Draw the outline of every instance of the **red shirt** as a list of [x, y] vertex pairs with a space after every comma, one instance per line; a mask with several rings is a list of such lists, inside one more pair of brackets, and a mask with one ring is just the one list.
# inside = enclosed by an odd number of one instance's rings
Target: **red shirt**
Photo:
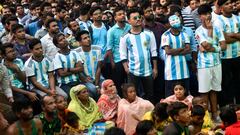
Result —
[[225, 130], [225, 135], [240, 135], [240, 121], [239, 121], [235, 123], [230, 126], [228, 126]]

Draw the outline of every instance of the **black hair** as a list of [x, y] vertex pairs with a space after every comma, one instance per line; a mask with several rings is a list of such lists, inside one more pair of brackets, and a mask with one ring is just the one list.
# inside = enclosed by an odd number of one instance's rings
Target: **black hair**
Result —
[[217, 3], [218, 6], [221, 6], [225, 4], [228, 0], [218, 0]]
[[132, 83], [126, 83], [121, 86], [122, 90], [123, 97], [126, 98], [127, 98], [128, 88], [133, 87], [135, 88], [135, 85]]
[[29, 48], [32, 50], [34, 47], [35, 46], [40, 43], [41, 45], [41, 41], [38, 39], [36, 38], [34, 38], [30, 40], [29, 44]]
[[167, 109], [167, 111], [171, 118], [175, 121], [175, 120], [174, 116], [178, 115], [177, 116], [179, 115], [179, 111], [182, 109], [188, 108], [189, 107], [185, 104], [181, 102], [175, 102], [171, 104], [170, 104]]
[[10, 16], [6, 18], [5, 23], [6, 24], [8, 24], [9, 25], [11, 21], [17, 21], [18, 23], [18, 20], [16, 16]]
[[44, 11], [44, 8], [47, 7], [51, 7], [51, 4], [48, 2], [43, 2], [40, 6], [41, 11]]
[[76, 114], [76, 113], [69, 111], [70, 112], [66, 112], [64, 118], [64, 119], [68, 125], [72, 126], [73, 128], [74, 126], [74, 124], [78, 122], [79, 118]]
[[156, 104], [154, 109], [152, 113], [153, 118], [154, 118], [154, 115], [158, 116], [159, 120], [161, 121], [166, 120], [169, 116], [167, 112], [167, 110], [168, 104], [166, 103], [160, 103], [160, 102]]
[[170, 5], [169, 9], [170, 9], [169, 17], [170, 16], [175, 15], [175, 13], [179, 13], [182, 18], [182, 11], [180, 10], [182, 10], [180, 6], [176, 5]]
[[181, 0], [170, 0], [170, 4], [179, 5], [180, 7], [182, 3]]
[[101, 7], [99, 6], [94, 6], [93, 8], [92, 6], [89, 12], [89, 13], [92, 17], [93, 13], [97, 10], [99, 10], [103, 11]]
[[6, 49], [9, 48], [14, 48], [14, 45], [12, 43], [8, 42], [9, 43], [5, 43], [1, 45], [1, 51], [2, 55], [6, 55]]
[[32, 106], [32, 103], [31, 102], [28, 98], [24, 97], [20, 97], [22, 98], [16, 98], [13, 103], [12, 105], [12, 109], [14, 113], [22, 112], [21, 111], [21, 110]]
[[36, 8], [41, 6], [42, 2], [40, 1], [34, 1], [30, 6], [31, 7], [28, 9], [33, 10]]
[[115, 17], [116, 15], [116, 13], [122, 10], [123, 11], [125, 12], [125, 8], [121, 6], [119, 6], [115, 8], [113, 14]]
[[132, 8], [128, 10], [127, 11], [127, 18], [130, 19], [130, 15], [133, 13], [139, 13], [141, 16], [143, 14], [141, 10], [139, 8], [135, 7], [133, 8]]
[[13, 26], [12, 24], [11, 31], [12, 33], [16, 33], [18, 31], [16, 30], [23, 29], [24, 29], [24, 26], [20, 24], [14, 24]]
[[89, 9], [91, 8], [91, 5], [87, 4], [83, 4], [79, 10], [80, 14], [81, 15], [85, 15], [89, 13]]
[[205, 116], [205, 112], [204, 108], [200, 105], [194, 105], [192, 108], [191, 115], [194, 116]]
[[147, 135], [147, 134], [150, 130], [154, 129], [154, 123], [150, 120], [142, 120], [144, 121], [140, 121], [137, 125], [136, 130], [136, 134], [139, 135]]
[[213, 12], [212, 11], [211, 5], [210, 7], [209, 4], [202, 4], [204, 5], [200, 5], [198, 8], [198, 14], [200, 15], [209, 13]]
[[75, 39], [78, 41], [81, 41], [82, 40], [81, 36], [85, 34], [88, 34], [89, 36], [89, 32], [85, 30], [80, 30], [82, 31], [77, 31], [75, 35]]
[[75, 21], [77, 20], [71, 18], [67, 20], [67, 24], [68, 28], [72, 29], [71, 28], [70, 23]]
[[195, 96], [197, 97], [193, 97], [192, 102], [192, 104], [193, 106], [198, 105], [197, 102], [199, 100], [203, 99], [203, 97], [199, 96]]
[[60, 36], [66, 36], [62, 33], [57, 33], [59, 34], [54, 35], [53, 40], [54, 45], [57, 47], [58, 47], [58, 40]]
[[123, 130], [123, 129], [116, 127], [112, 127], [108, 129], [107, 129], [104, 134], [105, 135], [126, 135], [124, 131]]
[[50, 24], [53, 22], [57, 22], [57, 20], [53, 19], [48, 19], [45, 24], [47, 28], [50, 28]]
[[163, 6], [159, 3], [153, 5], [153, 10], [155, 11], [157, 7], [159, 7], [163, 8], [165, 6]]
[[234, 123], [237, 122], [237, 115], [234, 109], [234, 108], [227, 106], [223, 107], [220, 109], [220, 117], [223, 122], [224, 123], [228, 123], [226, 124], [230, 125]]
[[144, 10], [145, 10], [150, 7], [151, 9], [151, 3], [149, 1], [145, 1], [141, 4], [141, 8]]
[[23, 5], [19, 4], [15, 4], [17, 5], [15, 6], [17, 10], [17, 7], [22, 7], [23, 9]]

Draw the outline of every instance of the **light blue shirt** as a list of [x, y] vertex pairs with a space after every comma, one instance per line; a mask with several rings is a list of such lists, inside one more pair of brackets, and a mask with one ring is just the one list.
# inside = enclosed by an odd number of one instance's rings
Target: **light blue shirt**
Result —
[[[176, 80], [189, 78], [189, 72], [185, 55], [171, 55], [165, 54], [165, 80]], [[185, 32], [181, 31], [179, 35], [173, 35], [170, 31], [170, 29], [167, 31], [162, 35], [161, 48], [168, 46], [172, 49], [183, 48], [185, 47], [185, 44], [189, 44], [190, 42], [189, 38]]]
[[120, 39], [120, 57], [122, 61], [128, 61], [129, 71], [136, 76], [140, 76], [144, 77], [149, 76], [153, 73], [152, 72], [151, 57], [157, 57], [156, 42], [153, 32], [145, 29], [146, 30], [142, 30], [142, 32], [138, 34], [134, 34], [130, 33], [130, 31]]
[[107, 34], [107, 50], [111, 50], [113, 55], [114, 61], [116, 63], [121, 61], [120, 56], [120, 52], [119, 48], [120, 38], [122, 36], [126, 33], [131, 29], [131, 26], [127, 23], [125, 23], [125, 27], [124, 28], [120, 28], [117, 23], [110, 29], [109, 30]]
[[[189, 36], [191, 51], [192, 52], [197, 52], [197, 45], [196, 41], [195, 36], [192, 29], [189, 27], [183, 27], [182, 30], [184, 32]], [[191, 61], [192, 59], [191, 53], [186, 55], [186, 59], [187, 61]]]
[[[75, 68], [75, 65], [79, 62], [83, 63], [82, 62], [82, 60], [80, 58], [79, 54], [75, 51], [70, 51], [69, 54], [65, 55], [58, 52], [55, 57], [53, 61], [54, 65], [54, 70], [56, 70], [66, 68]], [[73, 74], [66, 76], [63, 77], [58, 75], [57, 78], [58, 82], [60, 85], [63, 84], [67, 84], [71, 82], [74, 82], [79, 81], [79, 77], [77, 73], [75, 74]]]
[[[54, 71], [53, 67], [53, 63], [51, 59], [47, 57], [44, 57], [42, 61], [39, 62], [34, 60], [31, 56], [25, 63], [25, 68], [26, 76], [29, 77], [35, 76], [37, 81], [38, 82], [43, 86], [47, 88], [49, 88], [49, 78], [48, 73], [52, 72]], [[31, 82], [30, 84], [29, 82], [30, 88], [31, 90], [34, 87]]]
[[[226, 40], [225, 39], [222, 31], [221, 31], [216, 27], [213, 28], [213, 38], [208, 36], [208, 30], [206, 29], [201, 25], [196, 31], [196, 39], [198, 40], [200, 47], [203, 42], [207, 42], [211, 44], [212, 44], [213, 47], [215, 47], [219, 46], [219, 42], [222, 41]], [[220, 52], [208, 52], [204, 51], [204, 52], [199, 51], [198, 54], [198, 59], [197, 68], [209, 68], [221, 64], [220, 57]]]

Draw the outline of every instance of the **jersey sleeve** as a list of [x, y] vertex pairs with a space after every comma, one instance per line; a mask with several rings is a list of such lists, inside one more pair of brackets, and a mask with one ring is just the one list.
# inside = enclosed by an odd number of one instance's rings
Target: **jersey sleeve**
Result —
[[27, 77], [35, 76], [34, 67], [32, 62], [31, 61], [27, 61], [24, 66], [24, 70]]
[[62, 63], [60, 59], [60, 56], [58, 55], [56, 55], [53, 61], [54, 66], [54, 70], [57, 70], [63, 68]]
[[161, 38], [161, 48], [165, 48], [163, 47], [168, 46], [170, 45], [169, 39], [169, 36], [165, 33], [164, 33]]

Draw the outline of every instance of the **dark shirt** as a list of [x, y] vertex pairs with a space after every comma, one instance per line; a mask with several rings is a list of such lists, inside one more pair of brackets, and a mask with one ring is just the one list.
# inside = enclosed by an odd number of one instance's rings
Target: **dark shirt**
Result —
[[29, 44], [29, 43], [27, 40], [24, 45], [20, 44], [16, 42], [14, 45], [14, 48], [17, 54], [17, 57], [21, 59], [25, 62], [28, 58], [29, 57], [23, 57], [22, 55], [29, 53], [30, 53]]
[[61, 129], [61, 121], [58, 117], [56, 113], [55, 112], [54, 118], [53, 120], [49, 122], [45, 117], [44, 113], [42, 113], [44, 112], [40, 113], [38, 117], [41, 121], [43, 126], [43, 135], [54, 135], [55, 133], [59, 133]]
[[163, 134], [164, 135], [190, 135], [190, 134], [189, 130], [187, 126], [185, 127], [183, 127], [175, 122], [172, 122], [171, 124], [164, 129]]

